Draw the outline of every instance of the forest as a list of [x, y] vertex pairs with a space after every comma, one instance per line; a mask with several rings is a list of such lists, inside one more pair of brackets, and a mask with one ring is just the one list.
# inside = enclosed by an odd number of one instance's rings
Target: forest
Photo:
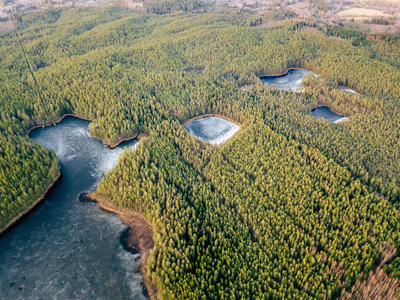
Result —
[[[398, 250], [400, 245], [400, 105], [400, 44], [396, 36], [371, 35], [321, 24], [288, 20], [273, 27], [261, 27], [264, 19], [247, 12], [229, 14], [205, 9], [198, 2], [150, 1], [145, 11], [136, 13], [122, 7], [53, 9], [14, 16], [15, 31], [0, 33], [0, 140], [0, 225], [2, 229], [40, 197], [60, 172], [55, 154], [32, 141], [27, 135], [29, 129], [54, 123], [66, 113], [91, 120], [90, 133], [110, 145], [141, 131], [149, 135], [134, 153], [125, 150], [116, 168], [108, 172], [99, 185], [96, 194], [114, 207], [141, 211], [153, 225], [155, 245], [148, 260], [148, 274], [156, 284], [163, 298], [218, 299], [234, 298], [259, 299], [327, 299], [351, 296], [353, 287], [362, 282], [368, 282], [370, 273], [383, 270], [386, 277], [397, 282], [400, 277]], [[189, 136], [180, 124], [187, 119], [207, 113], [224, 115], [242, 124], [240, 131], [230, 140], [218, 148]], [[280, 73], [297, 66], [318, 73], [324, 80], [307, 77], [303, 82], [305, 93], [278, 91], [260, 82], [259, 76]], [[349, 118], [346, 122], [335, 124], [308, 116], [316, 105], [326, 105]], [[340, 91], [338, 86], [347, 86], [361, 93], [360, 97]], [[252, 85], [253, 89], [245, 91], [241, 87]]]

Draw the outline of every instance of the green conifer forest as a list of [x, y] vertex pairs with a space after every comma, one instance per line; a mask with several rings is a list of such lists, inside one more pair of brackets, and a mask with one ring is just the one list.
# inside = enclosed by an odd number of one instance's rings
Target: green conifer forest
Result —
[[[136, 12], [116, 6], [100, 8], [57, 8], [26, 14], [13, 15], [15, 30], [0, 34], [0, 228], [5, 228], [9, 222], [35, 202], [56, 179], [60, 171], [55, 154], [30, 139], [26, 133], [33, 127], [52, 124], [68, 113], [91, 120], [90, 133], [110, 145], [141, 132], [148, 134], [134, 152], [127, 150], [121, 155], [117, 166], [105, 175], [95, 193], [113, 207], [142, 212], [153, 226], [155, 244], [147, 260], [148, 274], [159, 290], [161, 297], [168, 299], [336, 299], [351, 294], [354, 287], [378, 269], [383, 269], [385, 276], [397, 283], [392, 299], [399, 299], [400, 263], [399, 259], [400, 235], [400, 41], [397, 36], [362, 33], [351, 29], [312, 22], [287, 20], [271, 27], [260, 26], [267, 19], [247, 12], [223, 13], [196, 1], [149, 1], [144, 11]], [[181, 122], [203, 114], [220, 114], [239, 122], [242, 128], [230, 140], [218, 147], [201, 141], [188, 134]], [[323, 80], [308, 76], [303, 81], [304, 93], [277, 90], [261, 83], [259, 76], [283, 73], [289, 68], [303, 68], [319, 74]], [[348, 121], [337, 124], [310, 116], [311, 109], [323, 104], [348, 117]], [[348, 86], [362, 95], [341, 92], [338, 86]]]

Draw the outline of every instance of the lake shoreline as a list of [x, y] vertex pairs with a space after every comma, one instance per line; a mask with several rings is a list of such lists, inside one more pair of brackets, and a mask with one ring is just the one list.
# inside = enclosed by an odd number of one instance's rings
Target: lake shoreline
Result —
[[319, 102], [319, 104], [312, 106], [311, 111], [312, 112], [316, 110], [317, 108], [325, 106], [329, 108], [332, 112], [336, 114], [341, 115], [344, 117], [349, 117], [345, 115], [344, 114], [333, 109], [327, 104], [320, 104]]
[[[13, 229], [18, 225], [37, 209], [47, 198], [50, 193], [56, 186], [60, 181], [62, 177], [61, 171], [59, 171], [58, 175], [54, 181], [50, 184], [42, 195], [33, 203], [25, 210], [8, 222], [6, 226], [2, 229], [0, 229], [0, 238]], [[66, 114], [54, 122], [48, 123], [44, 125], [37, 125], [31, 128], [27, 132], [27, 137], [34, 130], [52, 126], [61, 122], [67, 117], [72, 117], [88, 121], [92, 121], [91, 119], [73, 114]], [[116, 143], [111, 145], [106, 144], [103, 140], [94, 136], [89, 132], [90, 137], [95, 139], [100, 140], [105, 144], [111, 149], [113, 149], [120, 145], [122, 142], [129, 141], [135, 139], [141, 140], [140, 139], [147, 136], [146, 134], [139, 132], [134, 134], [134, 136], [130, 138], [122, 139]]]
[[32, 214], [48, 197], [51, 192], [57, 185], [61, 180], [62, 178], [62, 174], [60, 170], [58, 174], [58, 175], [52, 183], [50, 183], [44, 193], [24, 211], [9, 221], [5, 228], [4, 229], [0, 229], [0, 238], [1, 238], [12, 230]]
[[195, 120], [196, 120], [208, 117], [219, 117], [226, 120], [227, 121], [231, 122], [239, 126], [243, 125], [242, 124], [230, 118], [219, 114], [215, 114], [211, 113], [212, 114], [206, 114], [191, 118], [186, 120], [181, 123], [181, 126], [185, 126], [191, 122]]
[[[65, 114], [57, 120], [53, 122], [44, 124], [45, 125], [38, 125], [34, 126], [27, 131], [27, 137], [33, 130], [53, 126], [63, 121], [64, 118], [68, 117], [72, 117], [88, 121], [93, 122], [93, 120], [87, 117], [76, 115], [78, 114], [73, 114], [67, 113], [69, 114]], [[89, 134], [91, 138], [96, 139], [101, 141], [111, 149], [113, 149], [120, 145], [121, 143], [135, 139], [141, 140], [140, 139], [147, 136], [145, 133], [141, 132], [134, 133], [132, 137], [122, 139], [121, 137], [117, 142], [113, 144], [109, 144], [104, 141], [104, 139], [92, 135], [89, 130]]]
[[94, 192], [82, 195], [86, 198], [85, 201], [91, 201], [96, 202], [99, 207], [104, 210], [118, 215], [123, 223], [129, 226], [131, 230], [131, 234], [128, 239], [124, 243], [123, 247], [132, 249], [132, 252], [139, 252], [143, 253], [140, 265], [139, 270], [143, 278], [143, 283], [148, 293], [150, 300], [156, 300], [161, 299], [158, 289], [153, 283], [147, 273], [147, 260], [151, 250], [154, 246], [152, 225], [142, 213], [135, 211], [126, 210], [112, 206], [106, 203], [106, 200]]
[[288, 68], [285, 72], [281, 73], [270, 74], [264, 75], [263, 75], [256, 76], [260, 78], [260, 79], [264, 78], [279, 77], [283, 77], [287, 75], [288, 75], [289, 72], [293, 70], [301, 70], [310, 72], [315, 74], [321, 77], [323, 77], [313, 71], [308, 69], [292, 67], [293, 68]]
[[348, 121], [349, 117], [349, 116], [344, 115], [344, 114], [333, 109], [328, 105], [326, 104], [318, 104], [313, 106], [312, 106], [310, 114], [311, 116], [312, 112], [313, 112], [320, 107], [328, 107], [330, 111], [338, 115], [343, 116], [343, 117], [335, 121], [329, 121], [335, 124], [337, 124], [341, 123], [345, 121]]

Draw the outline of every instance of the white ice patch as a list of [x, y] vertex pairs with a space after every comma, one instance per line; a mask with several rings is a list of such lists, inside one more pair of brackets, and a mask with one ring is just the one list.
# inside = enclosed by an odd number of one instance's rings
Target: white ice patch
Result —
[[244, 91], [248, 91], [253, 89], [255, 87], [251, 86], [247, 86], [249, 87], [243, 87], [242, 90]]
[[229, 130], [223, 135], [218, 138], [214, 139], [209, 141], [210, 143], [215, 145], [219, 145], [230, 139], [240, 128], [239, 126], [235, 124], [237, 126], [231, 126], [233, 127]]
[[219, 145], [231, 138], [240, 128], [237, 124], [231, 122], [219, 117], [203, 117], [205, 118], [198, 119], [191, 122], [185, 126], [186, 130], [197, 138], [215, 145]]
[[348, 118], [346, 117], [339, 119], [333, 122], [336, 123], [340, 123], [348, 120]]
[[140, 264], [141, 258], [141, 254], [132, 254], [120, 247], [118, 251], [117, 257], [121, 260], [122, 272], [124, 272], [125, 281], [129, 287], [132, 293], [133, 298], [138, 299], [145, 299], [143, 296], [141, 283], [143, 279], [141, 274], [138, 271]]
[[[116, 167], [120, 154], [124, 151], [124, 147], [118, 147], [111, 150], [108, 148], [104, 148], [105, 151], [103, 151], [99, 153], [100, 157], [99, 161], [99, 165], [94, 168], [95, 172], [92, 175], [93, 177], [100, 178], [109, 170]], [[132, 152], [136, 150], [137, 144], [126, 146], [130, 148]]]
[[100, 164], [96, 169], [96, 174], [97, 176], [101, 176], [106, 173], [106, 172], [112, 168], [114, 168], [117, 164], [119, 156], [123, 151], [123, 149], [118, 148], [113, 150], [106, 153], [102, 153]]

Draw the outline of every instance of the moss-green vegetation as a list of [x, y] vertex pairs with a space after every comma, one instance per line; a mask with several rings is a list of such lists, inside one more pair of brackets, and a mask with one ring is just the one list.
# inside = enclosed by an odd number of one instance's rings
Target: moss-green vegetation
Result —
[[[150, 273], [166, 296], [189, 297], [269, 296], [273, 298], [318, 298], [329, 297], [352, 285], [362, 273], [368, 272], [381, 257], [381, 244], [388, 242], [396, 249], [399, 245], [400, 127], [399, 99], [400, 91], [400, 57], [390, 53], [400, 53], [397, 39], [343, 33], [331, 28], [324, 34], [308, 30], [303, 23], [282, 23], [278, 27], [266, 29], [254, 26], [255, 16], [243, 14], [185, 13], [164, 14], [136, 13], [118, 7], [53, 10], [15, 17], [16, 31], [2, 34], [0, 40], [1, 165], [0, 182], [1, 226], [24, 209], [45, 189], [55, 172], [56, 161], [53, 154], [32, 142], [25, 136], [27, 128], [55, 121], [65, 113], [72, 113], [92, 119], [91, 133], [110, 144], [141, 131], [151, 135], [135, 154], [125, 153], [115, 170], [107, 174], [97, 191], [118, 206], [142, 210], [154, 224], [156, 244], [149, 261]], [[222, 114], [243, 124], [243, 130], [231, 141], [217, 149], [189, 137], [178, 123], [206, 112]], [[289, 67], [308, 68], [327, 79], [320, 83], [308, 77], [304, 94], [271, 90], [260, 84], [259, 75], [284, 72]], [[307, 114], [318, 104], [324, 104], [350, 118], [340, 125], [316, 120]], [[338, 85], [346, 85], [359, 91], [364, 96], [358, 97], [338, 91]], [[245, 92], [239, 87], [253, 83], [254, 89]], [[17, 146], [24, 149], [19, 157], [15, 154]]]

